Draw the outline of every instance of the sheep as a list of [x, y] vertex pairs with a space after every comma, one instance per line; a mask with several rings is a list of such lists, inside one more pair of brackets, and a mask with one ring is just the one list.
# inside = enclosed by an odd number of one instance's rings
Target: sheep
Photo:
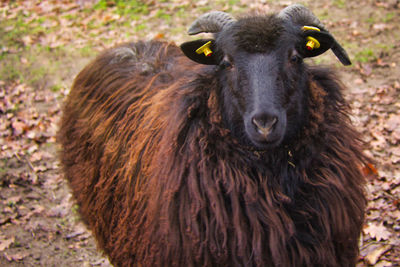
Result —
[[61, 162], [83, 219], [93, 232], [99, 246], [115, 266], [354, 266], [358, 255], [358, 241], [363, 221], [366, 202], [364, 192], [365, 178], [360, 169], [370, 162], [363, 152], [363, 144], [349, 117], [349, 107], [343, 96], [344, 87], [331, 69], [318, 66], [309, 66], [302, 60], [331, 50], [345, 66], [351, 63], [345, 51], [310, 10], [300, 5], [292, 5], [275, 14], [249, 16], [236, 19], [224, 12], [213, 11], [198, 18], [188, 30], [191, 35], [206, 32], [213, 33], [213, 38], [190, 41], [180, 45], [158, 41], [125, 43], [105, 51], [79, 73], [65, 102], [58, 138], [62, 146]]

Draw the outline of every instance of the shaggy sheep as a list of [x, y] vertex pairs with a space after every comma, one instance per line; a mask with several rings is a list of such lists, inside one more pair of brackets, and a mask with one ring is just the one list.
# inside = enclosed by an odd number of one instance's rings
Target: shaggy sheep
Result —
[[293, 5], [274, 15], [259, 15], [235, 19], [223, 12], [211, 12], [200, 17], [189, 29], [189, 33], [212, 32], [215, 38], [185, 42], [180, 49], [173, 44], [153, 41], [124, 44], [108, 50], [99, 56], [78, 75], [65, 105], [59, 134], [64, 170], [83, 218], [96, 237], [99, 246], [116, 266], [354, 266], [358, 253], [358, 242], [366, 202], [363, 188], [365, 180], [360, 170], [368, 161], [363, 154], [359, 135], [351, 126], [348, 114], [349, 109], [342, 95], [343, 88], [331, 70], [304, 64], [303, 58], [315, 56], [331, 49], [344, 65], [351, 63], [343, 49], [315, 16], [303, 6]]

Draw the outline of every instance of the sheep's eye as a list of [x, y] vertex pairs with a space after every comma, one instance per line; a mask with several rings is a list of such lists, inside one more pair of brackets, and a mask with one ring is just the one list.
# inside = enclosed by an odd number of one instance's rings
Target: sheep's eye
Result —
[[295, 50], [291, 55], [290, 58], [290, 62], [293, 64], [300, 63], [302, 59]]
[[291, 63], [299, 63], [300, 61], [300, 57], [297, 55], [292, 55], [290, 59]]
[[220, 65], [223, 69], [229, 69], [233, 67], [233, 64], [231, 58], [229, 56], [225, 56], [221, 62]]
[[227, 69], [232, 67], [232, 63], [226, 60], [223, 60], [220, 65], [221, 65], [222, 68]]

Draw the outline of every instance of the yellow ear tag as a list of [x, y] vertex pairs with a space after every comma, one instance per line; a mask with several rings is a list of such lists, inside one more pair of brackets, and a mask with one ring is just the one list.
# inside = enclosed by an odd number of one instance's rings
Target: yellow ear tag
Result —
[[203, 54], [207, 57], [211, 56], [213, 52], [212, 51], [210, 48], [211, 44], [211, 41], [209, 41], [202, 46], [196, 50], [197, 55], [198, 54], [200, 54], [205, 53]]
[[[318, 40], [310, 36], [307, 37], [306, 49], [312, 51], [310, 50], [317, 49], [320, 47], [320, 44]], [[303, 26], [302, 29], [303, 31], [312, 30], [316, 31], [320, 31], [320, 29], [316, 27], [312, 26]]]
[[307, 42], [306, 46], [307, 50], [308, 50], [312, 51], [310, 50], [316, 49], [320, 47], [320, 44], [318, 40], [310, 36], [307, 37]]
[[320, 29], [316, 27], [312, 26], [303, 26], [302, 29], [303, 31], [310, 30], [320, 31]]

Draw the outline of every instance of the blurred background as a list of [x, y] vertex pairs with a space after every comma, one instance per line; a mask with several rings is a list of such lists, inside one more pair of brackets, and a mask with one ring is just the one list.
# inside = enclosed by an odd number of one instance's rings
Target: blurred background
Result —
[[[0, 0], [0, 266], [110, 266], [109, 262], [96, 249], [95, 241], [80, 220], [67, 185], [62, 176], [57, 155], [59, 148], [55, 138], [62, 104], [77, 73], [102, 50], [123, 42], [157, 39], [178, 44], [197, 37], [188, 37], [186, 31], [191, 22], [200, 15], [210, 10], [220, 10], [239, 16], [248, 13], [267, 13], [276, 12], [296, 1], [255, 0], [201, 0], [197, 1], [181, 0], [164, 1], [144, 0], [90, 0], [8, 1]], [[298, 1], [312, 10], [347, 51], [353, 62], [352, 66], [343, 68], [330, 52], [316, 59], [306, 60], [310, 64], [321, 64], [330, 66], [337, 71], [348, 89], [345, 94], [351, 105], [353, 122], [362, 134], [368, 145], [366, 151], [375, 161], [375, 178], [368, 181], [367, 190], [369, 202], [360, 244], [361, 254], [357, 266], [400, 266], [400, 42], [400, 0], [320, 0], [316, 1]]]

